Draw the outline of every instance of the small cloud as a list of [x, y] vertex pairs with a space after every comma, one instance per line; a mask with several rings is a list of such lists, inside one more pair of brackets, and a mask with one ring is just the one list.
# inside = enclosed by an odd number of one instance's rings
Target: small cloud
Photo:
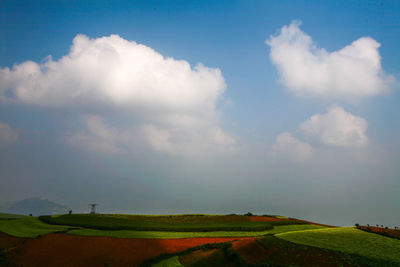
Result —
[[368, 125], [366, 120], [364, 118], [356, 116], [346, 111], [340, 106], [334, 105], [327, 110], [327, 113], [314, 115], [309, 119], [300, 125], [301, 131], [307, 135], [317, 138], [321, 142], [329, 146], [350, 147], [364, 147], [368, 145], [368, 139], [365, 133]]
[[289, 26], [283, 26], [279, 34], [271, 37], [265, 42], [271, 47], [270, 54], [271, 61], [275, 64], [279, 71], [282, 83], [290, 90], [299, 95], [305, 95], [337, 99], [343, 99], [349, 101], [355, 98], [371, 96], [389, 92], [395, 81], [394, 77], [390, 75], [386, 75], [381, 65], [381, 57], [378, 50], [380, 43], [370, 37], [364, 37], [360, 38], [349, 45], [337, 51], [329, 52], [322, 48], [318, 48], [310, 36], [303, 32], [300, 28], [301, 23], [297, 21], [293, 21]]
[[18, 140], [18, 135], [9, 125], [4, 123], [0, 123], [0, 148], [4, 148], [14, 143]]
[[292, 136], [292, 133], [284, 132], [277, 136], [275, 144], [273, 145], [271, 155], [277, 157], [283, 158], [299, 162], [305, 161], [311, 158], [314, 154], [314, 150], [310, 144], [301, 141]]

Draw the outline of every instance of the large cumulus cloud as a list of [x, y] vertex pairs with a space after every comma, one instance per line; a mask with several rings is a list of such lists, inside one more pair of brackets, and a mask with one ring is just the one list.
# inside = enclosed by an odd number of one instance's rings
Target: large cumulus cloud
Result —
[[[81, 118], [84, 129], [76, 134], [69, 134], [67, 138], [70, 142], [106, 152], [117, 152], [133, 143], [135, 138], [141, 137], [155, 150], [174, 154], [189, 151], [193, 152], [198, 145], [196, 142], [220, 146], [230, 146], [235, 143], [234, 139], [219, 127], [219, 112], [216, 106], [226, 88], [225, 81], [219, 69], [206, 67], [200, 64], [192, 68], [187, 61], [165, 57], [147, 46], [123, 39], [117, 35], [92, 39], [84, 35], [77, 35], [74, 39], [69, 53], [58, 60], [53, 60], [50, 56], [40, 63], [29, 61], [14, 65], [11, 69], [7, 68], [0, 69], [0, 100], [31, 105], [57, 108], [70, 107], [82, 108], [90, 115], [82, 114]], [[118, 126], [109, 126], [107, 115], [96, 113], [104, 108], [123, 113], [130, 113], [132, 118], [130, 125]]]
[[329, 52], [323, 48], [319, 48], [313, 41], [311, 37], [305, 33], [300, 28], [300, 22], [294, 21], [288, 26], [283, 26], [278, 35], [272, 36], [265, 42], [270, 46], [270, 57], [273, 63], [278, 68], [283, 85], [298, 95], [314, 96], [328, 98], [350, 100], [361, 97], [366, 97], [381, 94], [390, 91], [390, 87], [394, 82], [394, 77], [384, 73], [381, 64], [381, 57], [378, 50], [380, 43], [370, 37], [362, 37], [341, 49], [333, 52]]

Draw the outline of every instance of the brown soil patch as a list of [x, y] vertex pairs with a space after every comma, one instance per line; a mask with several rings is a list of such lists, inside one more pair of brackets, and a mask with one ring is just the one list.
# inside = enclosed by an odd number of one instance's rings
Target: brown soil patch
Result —
[[11, 236], [8, 235], [2, 232], [0, 232], [0, 249], [8, 249], [22, 245], [25, 242], [23, 238], [19, 238]]
[[232, 247], [247, 263], [256, 264], [265, 260], [270, 253], [262, 246], [261, 246], [255, 238], [250, 238], [252, 239], [243, 240], [235, 242], [232, 243]]
[[351, 257], [352, 256], [341, 254], [343, 253], [328, 250], [296, 244], [278, 238], [274, 236], [267, 236], [264, 238], [259, 238], [258, 241], [261, 246], [266, 250], [265, 258], [264, 262], [267, 262], [273, 265], [276, 264], [279, 266], [302, 266], [306, 267], [311, 266], [324, 266], [328, 267], [345, 266], [343, 267], [352, 266], [358, 266]]
[[187, 266], [185, 265], [190, 265], [200, 260], [208, 257], [217, 251], [217, 249], [211, 249], [209, 250], [197, 250], [191, 253], [183, 255], [179, 257], [179, 261], [180, 261], [182, 265]]
[[[192, 247], [209, 243], [217, 243], [235, 240], [243, 238], [197, 238], [175, 239], [122, 239], [107, 237], [94, 237], [78, 236], [63, 234], [49, 234], [40, 238], [34, 239], [27, 239], [23, 244], [19, 244], [13, 249], [8, 251], [8, 260], [12, 266], [55, 266], [59, 267], [64, 266], [137, 266], [146, 259], [152, 258], [162, 254], [176, 253]], [[10, 244], [15, 241], [10, 240]]]
[[382, 235], [395, 238], [400, 239], [400, 230], [381, 228], [383, 227], [365, 226], [360, 226], [360, 229], [366, 231], [371, 232]]
[[304, 222], [315, 225], [326, 227], [332, 228], [336, 228], [337, 226], [328, 225], [324, 224], [321, 224], [309, 221], [303, 220], [297, 220], [303, 222]]
[[286, 221], [289, 219], [278, 218], [272, 217], [256, 216], [250, 216], [250, 221], [255, 222], [263, 222], [280, 221]]

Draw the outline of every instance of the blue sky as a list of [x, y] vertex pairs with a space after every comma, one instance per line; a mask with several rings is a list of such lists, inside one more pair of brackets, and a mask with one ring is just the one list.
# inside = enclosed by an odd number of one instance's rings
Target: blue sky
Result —
[[[44, 67], [50, 54], [58, 76], [49, 76], [32, 88], [16, 74], [0, 76], [0, 122], [4, 133], [0, 164], [1, 184], [0, 195], [3, 202], [39, 195], [63, 202], [78, 210], [91, 201], [100, 202], [106, 210], [149, 213], [162, 212], [210, 212], [215, 213], [252, 211], [263, 213], [273, 213], [319, 220], [326, 223], [351, 224], [355, 220], [369, 222], [380, 216], [386, 219], [381, 223], [394, 224], [399, 220], [394, 203], [399, 201], [400, 171], [396, 160], [400, 153], [400, 118], [398, 83], [400, 76], [400, 3], [395, 1], [306, 1], [75, 1], [1, 1], [0, 6], [0, 68], [5, 72], [29, 60]], [[211, 70], [220, 69], [220, 75], [202, 70], [197, 84], [191, 82], [195, 99], [183, 97], [174, 90], [187, 80], [174, 84], [181, 76], [153, 85], [151, 80], [139, 85], [131, 81], [130, 88], [149, 86], [156, 94], [139, 99], [114, 89], [115, 83], [101, 89], [113, 103], [98, 101], [97, 94], [97, 82], [84, 74], [93, 72], [100, 82], [103, 75], [93, 66], [77, 65], [77, 74], [59, 63], [62, 57], [69, 54], [72, 43], [78, 33], [92, 40], [117, 34], [120, 39], [107, 39], [107, 45], [118, 45], [125, 40], [141, 44], [163, 56], [177, 60], [167, 70], [178, 68], [178, 60], [188, 62], [193, 70], [199, 62]], [[372, 37], [344, 58], [319, 57], [318, 53], [338, 51], [359, 39]], [[272, 38], [285, 37], [282, 30], [285, 26], [295, 30], [295, 43], [278, 42], [274, 47], [265, 43]], [[322, 67], [314, 68], [308, 60], [309, 54], [328, 70], [312, 79]], [[135, 47], [130, 50], [119, 50], [120, 56], [135, 61]], [[364, 48], [373, 54], [359, 61], [351, 61]], [[87, 96], [68, 101], [69, 92], [89, 92]], [[312, 37], [313, 44], [305, 50], [296, 50], [305, 45], [300, 37]], [[196, 121], [196, 126], [178, 122], [174, 116]], [[297, 56], [304, 62], [298, 70], [292, 67]], [[366, 62], [378, 60], [380, 67], [372, 70]], [[166, 71], [155, 65], [146, 75]], [[286, 44], [291, 50], [282, 54], [278, 50]], [[302, 71], [308, 79], [295, 78]], [[25, 96], [20, 92], [25, 85], [28, 91]], [[51, 85], [52, 80], [68, 77]], [[340, 71], [350, 65], [348, 73]], [[359, 82], [364, 80], [372, 81], [366, 85]], [[83, 44], [92, 49], [83, 37]], [[120, 102], [128, 101], [129, 108]], [[156, 54], [146, 60], [155, 60]], [[285, 59], [286, 53], [294, 56]], [[381, 46], [375, 49], [374, 42]]]

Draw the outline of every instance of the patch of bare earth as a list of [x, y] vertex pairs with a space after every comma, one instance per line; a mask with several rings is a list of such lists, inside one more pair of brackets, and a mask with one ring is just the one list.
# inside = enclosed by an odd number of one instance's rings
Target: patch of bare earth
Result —
[[263, 246], [258, 243], [258, 242], [255, 238], [251, 238], [251, 239], [242, 240], [235, 242], [232, 243], [232, 247], [247, 263], [256, 264], [263, 261], [268, 257], [269, 253]]
[[179, 257], [179, 262], [180, 260], [181, 264], [185, 266], [193, 264], [203, 259], [208, 257], [217, 251], [217, 249], [213, 249], [205, 250], [200, 249], [184, 255], [183, 255]]
[[360, 229], [365, 231], [374, 233], [390, 237], [400, 239], [400, 230], [397, 230], [388, 228], [369, 226], [360, 226]]
[[[331, 267], [338, 266], [352, 266], [352, 259], [339, 253], [329, 250], [312, 247], [295, 244], [278, 238], [274, 236], [268, 236], [254, 240], [259, 244], [255, 245], [251, 243], [248, 244], [249, 248], [240, 248], [243, 252], [249, 250], [253, 247], [258, 247], [259, 245], [264, 248], [264, 252], [258, 248], [259, 253], [263, 255], [263, 257], [260, 255], [252, 257], [252, 252], [244, 253], [239, 250], [237, 250], [244, 260], [250, 263], [264, 263], [288, 266], [327, 266]], [[247, 242], [240, 241], [244, 246]], [[247, 260], [251, 258], [251, 262]]]
[[286, 221], [290, 219], [280, 218], [273, 217], [261, 216], [250, 216], [250, 221], [255, 222], [263, 222], [280, 221]]

